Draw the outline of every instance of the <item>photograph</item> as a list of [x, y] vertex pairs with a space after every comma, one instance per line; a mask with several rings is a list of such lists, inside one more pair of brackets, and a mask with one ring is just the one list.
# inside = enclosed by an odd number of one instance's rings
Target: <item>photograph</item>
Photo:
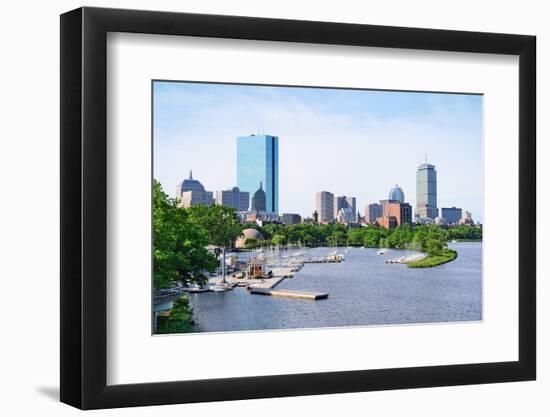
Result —
[[450, 92], [395, 91], [351, 88], [238, 84], [176, 80], [152, 80], [152, 148], [153, 152], [152, 207], [153, 253], [151, 326], [153, 335], [188, 333], [282, 330], [483, 321], [483, 95]]

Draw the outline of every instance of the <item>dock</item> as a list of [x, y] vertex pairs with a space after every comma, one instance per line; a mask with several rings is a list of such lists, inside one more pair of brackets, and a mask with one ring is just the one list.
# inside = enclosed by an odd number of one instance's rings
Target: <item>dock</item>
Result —
[[264, 282], [256, 284], [253, 288], [264, 289], [272, 289], [285, 279], [285, 277], [276, 277], [274, 278], [264, 279]]
[[319, 263], [317, 264], [332, 263], [339, 263], [344, 261], [342, 260], [337, 259], [333, 259], [317, 258], [318, 259], [313, 258], [311, 259], [306, 259], [302, 262], [305, 264], [312, 264]]
[[320, 292], [312, 292], [292, 290], [276, 290], [264, 288], [252, 288], [250, 291], [251, 294], [255, 294], [271, 296], [293, 298], [315, 300], [326, 299], [329, 294]]

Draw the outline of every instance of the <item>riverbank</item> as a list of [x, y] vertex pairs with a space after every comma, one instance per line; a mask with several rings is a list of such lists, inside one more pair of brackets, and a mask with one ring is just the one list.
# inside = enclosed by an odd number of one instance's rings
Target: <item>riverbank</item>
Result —
[[420, 261], [421, 260], [425, 259], [428, 255], [426, 253], [420, 252], [422, 253], [415, 253], [411, 255], [398, 257], [399, 258], [394, 258], [386, 260], [385, 263], [389, 263], [392, 264], [396, 263], [401, 264], [407, 264]]
[[444, 249], [440, 255], [428, 256], [420, 260], [408, 263], [407, 266], [410, 268], [428, 268], [444, 264], [453, 261], [457, 258], [457, 251], [450, 249]]

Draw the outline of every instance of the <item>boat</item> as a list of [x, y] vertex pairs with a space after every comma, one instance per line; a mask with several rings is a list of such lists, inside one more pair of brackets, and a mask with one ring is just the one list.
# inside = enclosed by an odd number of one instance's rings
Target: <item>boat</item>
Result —
[[457, 240], [452, 240], [451, 243], [458, 243]]
[[219, 282], [214, 285], [211, 285], [209, 288], [210, 291], [215, 292], [224, 292], [233, 289], [232, 285], [226, 282], [227, 283], [223, 283]]
[[208, 287], [203, 287], [200, 285], [196, 284], [192, 284], [182, 290], [189, 293], [198, 293], [205, 292], [209, 290]]
[[388, 249], [384, 248], [382, 249], [381, 249], [376, 253], [379, 255], [386, 255], [388, 253]]
[[344, 255], [340, 254], [336, 251], [329, 253], [326, 258], [327, 261], [332, 262], [340, 262], [344, 261]]

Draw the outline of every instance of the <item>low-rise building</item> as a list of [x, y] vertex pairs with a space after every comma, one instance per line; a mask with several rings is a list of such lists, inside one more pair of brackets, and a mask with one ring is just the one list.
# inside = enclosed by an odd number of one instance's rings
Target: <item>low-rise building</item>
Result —
[[461, 219], [460, 220], [460, 224], [469, 225], [473, 225], [475, 224], [469, 211], [465, 210]]
[[392, 229], [398, 226], [399, 225], [396, 217], [394, 216], [382, 216], [376, 220], [376, 224], [383, 227], [387, 229]]
[[237, 187], [233, 187], [232, 189], [220, 191], [216, 191], [216, 204], [225, 206], [232, 207], [237, 211], [246, 211], [249, 209], [249, 205], [250, 197], [248, 192], [243, 192]]
[[198, 205], [213, 205], [214, 203], [213, 193], [208, 191], [194, 190], [182, 192], [178, 206], [185, 208]]
[[282, 220], [283, 224], [288, 225], [299, 224], [302, 222], [302, 218], [299, 214], [291, 213], [283, 213], [282, 216]]

